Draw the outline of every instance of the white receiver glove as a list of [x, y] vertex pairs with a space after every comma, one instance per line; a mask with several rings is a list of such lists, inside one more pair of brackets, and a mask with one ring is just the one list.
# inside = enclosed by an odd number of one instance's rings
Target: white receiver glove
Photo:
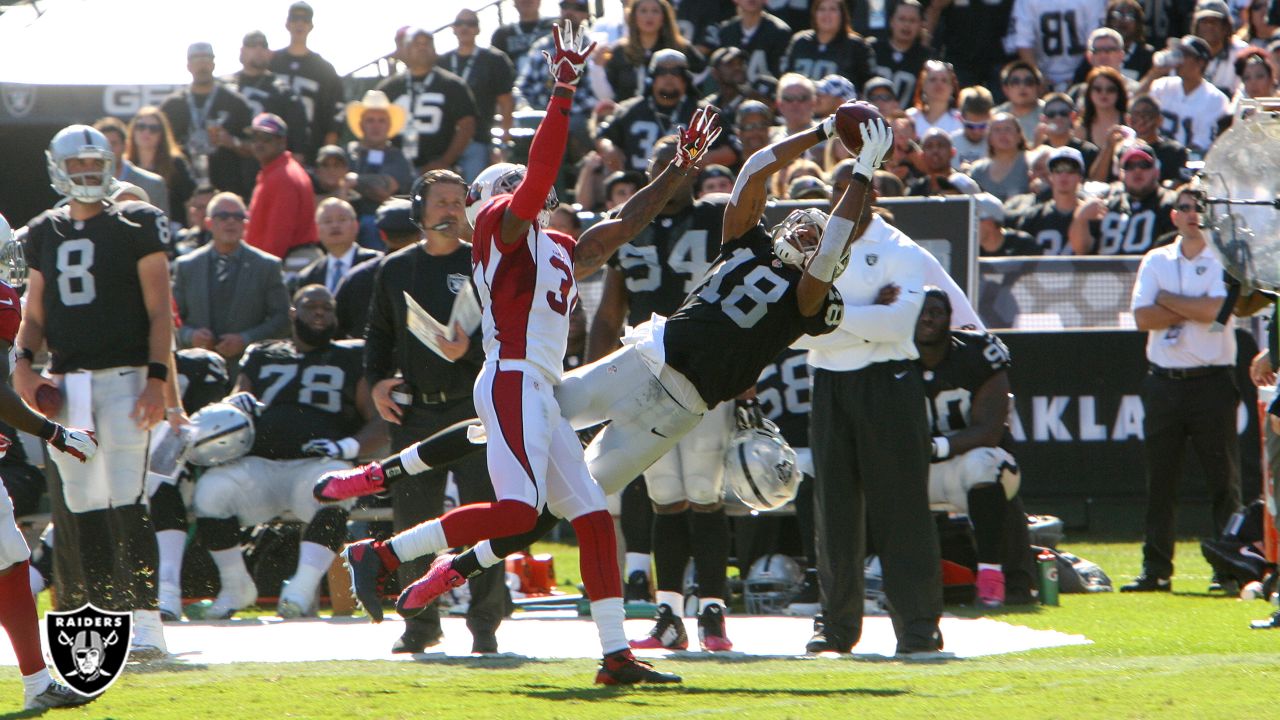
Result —
[[893, 146], [893, 132], [882, 119], [873, 119], [862, 123], [859, 127], [863, 142], [862, 148], [855, 159], [854, 173], [859, 174], [870, 180], [875, 170], [882, 165], [886, 156]]
[[317, 439], [309, 441], [302, 446], [301, 450], [305, 455], [351, 460], [355, 460], [358, 456], [360, 447], [359, 442], [353, 437], [347, 437], [338, 440], [324, 439]]

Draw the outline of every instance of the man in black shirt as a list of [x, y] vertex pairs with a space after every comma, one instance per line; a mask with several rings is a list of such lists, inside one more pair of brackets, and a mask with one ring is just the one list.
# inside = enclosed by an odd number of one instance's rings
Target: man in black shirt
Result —
[[[311, 142], [306, 106], [285, 80], [269, 70], [271, 55], [265, 35], [260, 31], [251, 31], [244, 36], [240, 56], [242, 70], [227, 79], [229, 87], [242, 95], [250, 105], [253, 117], [264, 112], [276, 114], [284, 119], [289, 128], [288, 149], [296, 155], [307, 158], [312, 157], [315, 146]], [[257, 170], [256, 163], [252, 163], [252, 176]]]
[[1064, 146], [1052, 150], [1048, 154], [1049, 183], [1052, 195], [1044, 201], [1034, 204], [1017, 218], [1015, 227], [1033, 236], [1042, 247], [1045, 255], [1062, 255], [1073, 254], [1074, 250], [1069, 241], [1069, 233], [1075, 211], [1081, 204], [1080, 185], [1085, 173], [1084, 161], [1080, 151]]
[[737, 46], [747, 55], [747, 80], [753, 82], [761, 75], [779, 77], [781, 73], [781, 61], [792, 35], [791, 29], [784, 21], [763, 10], [764, 0], [735, 0], [738, 10], [737, 17], [724, 21], [717, 27], [713, 37], [709, 36], [710, 44], [716, 47]]
[[307, 39], [313, 28], [313, 10], [308, 3], [299, 1], [290, 6], [285, 26], [291, 36], [288, 47], [273, 52], [270, 61], [270, 70], [280, 76], [302, 99], [310, 125], [309, 146], [313, 148], [337, 142], [339, 130], [334, 118], [344, 97], [341, 80], [330, 63], [308, 48]]
[[207, 181], [218, 190], [232, 192], [247, 198], [252, 188], [252, 174], [246, 181], [244, 163], [251, 160], [248, 142], [243, 138], [253, 116], [251, 107], [242, 95], [214, 78], [214, 55], [210, 43], [193, 43], [188, 49], [188, 69], [193, 77], [190, 86], [171, 95], [161, 104], [161, 110], [168, 119], [176, 139], [192, 162], [198, 181]]
[[954, 66], [961, 88], [977, 84], [993, 89], [1000, 88], [999, 71], [1010, 58], [1003, 45], [1003, 39], [1008, 30], [1014, 0], [975, 1], [971, 0], [932, 0], [928, 5], [925, 15], [928, 33], [934, 40], [934, 46], [941, 49], [942, 58]]
[[513, 0], [519, 18], [517, 22], [504, 25], [494, 31], [491, 41], [491, 47], [505, 54], [512, 63], [518, 63], [520, 58], [524, 57], [536, 42], [550, 33], [555, 18], [542, 18], [539, 14], [540, 0]]
[[1171, 215], [1176, 199], [1174, 193], [1159, 185], [1159, 169], [1151, 148], [1143, 142], [1131, 146], [1120, 155], [1120, 180], [1105, 198], [1092, 198], [1076, 209], [1070, 232], [1070, 241], [1077, 254], [1120, 255], [1144, 255], [1154, 246], [1159, 237], [1175, 230]]
[[1044, 248], [1028, 233], [1011, 228], [1004, 228], [1005, 214], [1003, 206], [996, 197], [987, 193], [979, 193], [975, 197], [980, 253], [981, 257], [996, 256], [1036, 256], [1044, 254]]
[[[469, 328], [455, 327], [452, 341], [441, 337], [439, 354], [409, 334], [406, 293], [442, 325], [448, 323], [457, 303], [475, 303], [471, 282], [471, 245], [461, 239], [468, 230], [463, 208], [468, 186], [452, 171], [433, 170], [420, 177], [413, 189], [415, 220], [425, 239], [384, 257], [376, 271], [368, 320], [365, 370], [377, 410], [391, 425], [392, 448], [397, 451], [445, 427], [476, 416], [472, 389], [484, 359], [479, 324]], [[446, 477], [452, 472], [462, 505], [496, 500], [484, 456], [476, 455], [445, 467], [420, 472], [417, 482], [398, 484], [392, 493], [393, 523], [397, 532], [443, 514]], [[472, 598], [467, 615], [475, 652], [497, 653], [496, 630], [505, 612], [504, 572], [498, 567], [471, 581]], [[395, 653], [414, 653], [439, 642], [442, 636], [438, 611], [434, 606], [407, 622], [403, 635], [392, 648]], [[401, 564], [402, 587], [424, 575], [433, 556]]]
[[461, 175], [468, 183], [489, 164], [489, 156], [493, 145], [491, 133], [494, 123], [495, 112], [501, 117], [500, 124], [503, 144], [508, 141], [514, 106], [513, 92], [515, 77], [514, 64], [503, 53], [489, 48], [478, 48], [475, 41], [479, 33], [479, 17], [473, 10], [463, 9], [455, 18], [453, 32], [458, 41], [458, 49], [441, 55], [440, 62], [441, 66], [461, 78], [473, 92], [477, 113], [474, 139], [464, 152], [460, 162]]
[[[165, 253], [170, 226], [167, 218], [156, 208], [143, 202], [105, 203], [114, 161], [105, 137], [88, 126], [73, 125], [56, 134], [49, 147], [50, 173], [55, 189], [70, 199], [65, 206], [43, 213], [28, 225], [26, 258], [30, 264], [24, 317], [15, 344], [17, 358], [13, 385], [29, 406], [37, 407], [36, 392], [43, 384], [56, 387], [66, 399], [60, 420], [96, 428], [102, 448], [88, 463], [55, 453], [71, 526], [112, 527], [111, 543], [92, 532], [75, 532], [76, 542], [59, 544], [60, 551], [79, 555], [87, 583], [87, 600], [104, 609], [134, 612], [133, 652], [158, 658], [167, 654], [157, 607], [157, 545], [144, 494], [149, 430], [165, 416], [164, 396], [173, 342], [168, 263]], [[52, 356], [51, 373], [63, 377], [61, 387], [32, 369], [35, 351], [47, 344]], [[58, 594], [62, 609], [72, 609], [75, 598]]]
[[735, 12], [734, 0], [690, 0], [676, 3], [677, 23], [683, 36], [698, 49], [705, 58], [718, 44], [716, 37], [718, 25], [723, 22], [732, 18]]
[[402, 136], [404, 153], [419, 172], [437, 169], [450, 169], [456, 166], [464, 151], [475, 136], [477, 116], [473, 94], [460, 77], [438, 66], [433, 36], [425, 29], [415, 28], [406, 33], [404, 59], [407, 71], [384, 80], [376, 87], [408, 112], [409, 119]]

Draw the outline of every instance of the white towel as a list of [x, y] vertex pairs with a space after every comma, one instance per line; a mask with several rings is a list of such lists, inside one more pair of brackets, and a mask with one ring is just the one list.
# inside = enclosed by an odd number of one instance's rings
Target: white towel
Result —
[[65, 398], [65, 403], [67, 423], [70, 427], [91, 431], [95, 429], [93, 414], [92, 374], [88, 371], [74, 371], [63, 376], [63, 390]]

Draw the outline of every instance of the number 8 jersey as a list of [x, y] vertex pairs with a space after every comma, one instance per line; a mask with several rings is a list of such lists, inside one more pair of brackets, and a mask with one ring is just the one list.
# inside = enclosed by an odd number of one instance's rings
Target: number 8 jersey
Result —
[[803, 272], [776, 259], [772, 238], [761, 224], [741, 236], [725, 243], [706, 278], [665, 323], [663, 341], [666, 363], [692, 381], [708, 407], [733, 398], [754, 385], [763, 370], [802, 335], [823, 335], [837, 328], [843, 316], [843, 299], [834, 287], [830, 289], [819, 312], [810, 318], [799, 314], [797, 288]]
[[169, 223], [162, 211], [146, 203], [134, 201], [109, 206], [101, 213], [85, 221], [72, 220], [66, 206], [45, 211], [28, 225], [26, 256], [31, 268], [42, 273], [46, 338], [52, 354], [52, 373], [147, 365], [150, 326], [137, 269], [138, 260], [155, 252], [164, 252], [169, 240]]
[[569, 314], [578, 298], [573, 272], [574, 239], [565, 234], [542, 228], [535, 221], [518, 242], [507, 244], [500, 239], [502, 221], [513, 195], [500, 195], [490, 200], [477, 216], [472, 250], [473, 279], [482, 306], [483, 345], [487, 362], [503, 361], [504, 368], [514, 368], [513, 364], [527, 364], [555, 384], [561, 376], [569, 328]]

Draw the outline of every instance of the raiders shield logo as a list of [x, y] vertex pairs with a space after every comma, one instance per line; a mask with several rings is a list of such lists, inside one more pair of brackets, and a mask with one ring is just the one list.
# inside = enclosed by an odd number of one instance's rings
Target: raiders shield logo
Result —
[[36, 87], [31, 85], [3, 84], [0, 88], [0, 99], [9, 115], [14, 118], [21, 118], [27, 116], [34, 109], [36, 102]]
[[868, 266], [873, 266], [877, 264], [878, 260], [878, 254], [868, 254], [866, 257], [866, 261]]
[[95, 695], [103, 692], [118, 678], [126, 663], [131, 644], [132, 616], [130, 612], [114, 612], [101, 610], [91, 604], [87, 604], [71, 612], [48, 611], [45, 618], [46, 643], [58, 674], [62, 677], [64, 683], [80, 694]]
[[1207, 267], [1203, 266], [1197, 266], [1196, 269], [1196, 274], [1198, 275], [1202, 275], [1207, 271]]
[[447, 287], [452, 294], [458, 294], [466, 285], [470, 279], [467, 275], [455, 273], [452, 273], [447, 276]]

